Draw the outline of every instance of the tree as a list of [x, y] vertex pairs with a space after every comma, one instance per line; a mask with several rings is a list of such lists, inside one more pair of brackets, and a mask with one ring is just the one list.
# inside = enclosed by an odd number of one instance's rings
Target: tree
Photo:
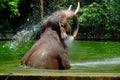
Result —
[[10, 18], [14, 18], [18, 16], [20, 16], [19, 10], [18, 7], [19, 0], [0, 0], [0, 31], [4, 31], [11, 30], [11, 27]]
[[114, 37], [119, 37], [120, 31], [120, 4], [119, 6], [120, 2], [119, 0], [103, 0], [102, 2], [103, 8], [105, 12], [104, 11], [105, 17], [104, 21], [106, 32], [106, 34], [110, 35]]
[[[84, 29], [88, 29], [85, 32], [89, 34], [89, 35], [93, 33], [95, 33], [91, 36], [94, 36], [95, 34], [96, 36], [100, 35], [103, 36], [104, 34], [104, 37], [108, 38], [112, 37], [113, 38], [120, 38], [120, 19], [119, 21], [120, 17], [120, 1], [118, 0], [103, 0], [99, 2], [93, 2], [92, 4], [83, 6], [81, 10], [80, 11], [79, 20], [80, 26], [84, 28]], [[96, 34], [97, 34], [99, 35], [97, 35]]]
[[40, 0], [40, 10], [41, 14], [39, 15], [41, 15], [41, 19], [43, 19], [44, 13], [44, 0]]
[[95, 2], [92, 3], [92, 4], [85, 6], [80, 10], [79, 22], [82, 27], [96, 27], [96, 24], [101, 24], [103, 18], [104, 12], [101, 5]]

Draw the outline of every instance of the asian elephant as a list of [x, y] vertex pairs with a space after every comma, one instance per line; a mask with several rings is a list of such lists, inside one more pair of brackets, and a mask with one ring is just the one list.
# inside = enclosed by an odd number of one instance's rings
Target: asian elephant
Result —
[[44, 23], [43, 26], [43, 30], [41, 36], [41, 37], [32, 47], [22, 58], [21, 63], [24, 66], [28, 66], [36, 68], [47, 69], [60, 69], [64, 70], [65, 69], [69, 69], [70, 67], [70, 63], [69, 61], [67, 47], [65, 43], [64, 44], [64, 40], [67, 38], [67, 34], [71, 31], [71, 27], [69, 23], [68, 22], [69, 19], [71, 19], [73, 20], [73, 24], [74, 28], [73, 37], [76, 37], [78, 32], [79, 27], [77, 15], [76, 15], [80, 7], [79, 1], [78, 4], [76, 11], [75, 9], [75, 12], [71, 10], [70, 11], [71, 5], [68, 10], [62, 10], [54, 12], [51, 16], [50, 15]]

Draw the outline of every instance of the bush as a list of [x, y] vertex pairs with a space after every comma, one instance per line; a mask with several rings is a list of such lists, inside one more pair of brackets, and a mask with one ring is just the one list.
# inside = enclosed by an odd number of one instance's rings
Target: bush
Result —
[[4, 31], [2, 32], [7, 31], [11, 31], [12, 30], [10, 20], [10, 18], [14, 18], [20, 16], [19, 10], [18, 7], [19, 0], [0, 0], [0, 31]]
[[83, 29], [84, 31], [85, 29], [84, 33], [88, 33], [89, 31], [89, 35], [94, 36], [94, 35], [98, 37], [99, 36], [103, 36], [104, 34], [104, 38], [110, 38], [114, 39], [115, 38], [120, 39], [120, 22], [119, 18], [120, 20], [120, 14], [119, 16], [120, 10], [120, 4], [119, 6], [120, 2], [117, 0], [102, 0], [102, 1], [98, 3], [94, 2], [92, 4], [84, 6], [82, 8], [80, 11], [79, 17], [79, 21], [80, 25]]
[[96, 25], [97, 24], [101, 24], [103, 20], [104, 12], [101, 5], [97, 3], [94, 2], [90, 5], [84, 6], [80, 11], [79, 22], [82, 27], [95, 27]]

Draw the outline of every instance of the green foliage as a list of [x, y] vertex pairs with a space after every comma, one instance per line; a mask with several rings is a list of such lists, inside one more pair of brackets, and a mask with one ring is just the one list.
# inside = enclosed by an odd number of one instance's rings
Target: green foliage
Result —
[[20, 16], [19, 10], [18, 7], [19, 0], [0, 0], [0, 30], [4, 31], [5, 29], [5, 31], [8, 30], [10, 31], [12, 28], [11, 27], [10, 18], [14, 18]]
[[[98, 31], [100, 32], [102, 31], [99, 31], [104, 29], [104, 35], [105, 35], [109, 36], [108, 35], [116, 37], [119, 37], [120, 31], [120, 19], [119, 21], [120, 17], [120, 1], [118, 0], [101, 0], [103, 1], [93, 2], [93, 3], [89, 5], [85, 5], [81, 8], [79, 16], [79, 22], [81, 27], [90, 28], [90, 27], [95, 29], [96, 26], [98, 29], [98, 26], [100, 30]], [[94, 33], [96, 34], [95, 31]]]
[[[103, 31], [104, 35], [109, 34], [109, 35], [113, 35], [113, 31], [115, 35], [119, 35], [120, 33], [120, 4], [120, 0], [44, 0], [44, 12], [46, 16], [51, 14], [52, 13], [57, 10], [68, 9], [69, 5], [73, 4], [72, 9], [73, 10], [75, 10], [77, 5], [77, 2], [81, 2], [80, 3], [81, 8], [78, 14], [80, 26], [83, 28], [88, 29], [94, 28], [92, 30], [96, 28], [97, 31], [98, 27], [100, 30], [98, 30], [99, 32]], [[12, 30], [11, 24], [10, 22], [11, 18], [14, 18], [20, 16], [20, 15], [18, 7], [18, 3], [21, 1], [19, 0], [0, 0], [0, 30]], [[90, 32], [90, 30], [89, 31], [85, 31], [87, 32], [85, 33]], [[92, 31], [91, 32], [97, 33], [93, 31]], [[68, 22], [72, 23], [71, 21]], [[31, 5], [29, 4], [28, 4], [26, 5]], [[104, 32], [103, 30], [104, 28]], [[22, 4], [22, 1], [21, 2]]]
[[10, 17], [19, 16], [20, 14], [18, 8], [18, 6], [19, 0], [14, 0], [8, 3], [10, 7], [10, 11], [11, 13]]
[[120, 31], [120, 26], [119, 28], [120, 24], [119, 26], [120, 22], [120, 4], [119, 6], [120, 2], [119, 0], [103, 0], [102, 4], [103, 6], [104, 12], [105, 10], [106, 19], [104, 20], [105, 22], [105, 26], [106, 30], [114, 30], [112, 31], [116, 30]]
[[97, 3], [95, 3], [95, 2], [91, 4], [83, 7], [80, 11], [79, 22], [82, 27], [94, 27], [97, 25], [95, 24], [100, 24], [102, 22], [104, 14], [103, 15], [104, 12], [101, 5]]
[[0, 10], [1, 14], [4, 10], [7, 10], [8, 13], [10, 10], [10, 17], [13, 17], [21, 15], [20, 14], [18, 8], [18, 6], [19, 0], [0, 0]]

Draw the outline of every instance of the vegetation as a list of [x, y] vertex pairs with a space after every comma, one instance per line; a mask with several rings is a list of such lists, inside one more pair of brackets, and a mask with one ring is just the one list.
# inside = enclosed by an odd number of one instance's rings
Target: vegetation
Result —
[[[120, 39], [120, 19], [120, 1], [118, 0], [63, 0], [65, 1], [59, 0], [44, 0], [44, 14], [45, 16], [49, 15], [53, 12], [57, 10], [66, 9], [68, 8], [71, 3], [73, 5], [72, 9], [74, 10], [76, 7], [77, 2], [80, 2], [81, 6], [81, 10], [79, 11], [78, 15], [80, 26], [80, 31], [79, 38], [83, 38], [83, 37], [87, 38], [100, 39]], [[21, 13], [18, 11], [21, 9], [17, 8], [20, 6], [18, 5], [19, 3], [23, 3], [28, 0], [23, 1], [25, 0], [1, 0], [0, 3], [0, 31], [8, 32], [14, 30], [12, 27], [14, 24], [11, 23], [11, 20], [19, 16], [20, 16]], [[24, 5], [29, 5], [33, 2], [31, 0], [29, 3], [23, 4]], [[15, 26], [18, 27], [19, 29], [19, 26]], [[30, 10], [25, 10], [28, 11]], [[20, 11], [23, 12], [25, 11]], [[28, 9], [27, 7], [26, 9]], [[31, 6], [32, 8], [32, 5]], [[19, 22], [18, 23], [19, 25]]]
[[117, 0], [102, 0], [101, 2], [97, 3], [98, 2], [93, 2], [92, 4], [85, 6], [84, 5], [80, 11], [80, 14], [79, 19], [80, 25], [84, 31], [83, 32], [83, 33], [87, 33], [85, 34], [91, 36], [95, 38], [95, 37], [99, 37], [101, 36], [103, 38], [110, 38], [108, 37], [120, 38], [119, 36], [120, 32], [120, 23], [119, 25], [120, 21], [119, 22], [120, 17], [119, 12], [120, 12], [119, 8], [120, 8], [119, 4], [120, 2]]
[[19, 16], [20, 16], [19, 10], [18, 7], [19, 0], [0, 0], [0, 32], [4, 33], [2, 34], [7, 34], [5, 33], [9, 32], [13, 30], [12, 27], [12, 25], [10, 21], [11, 19], [16, 17]]

